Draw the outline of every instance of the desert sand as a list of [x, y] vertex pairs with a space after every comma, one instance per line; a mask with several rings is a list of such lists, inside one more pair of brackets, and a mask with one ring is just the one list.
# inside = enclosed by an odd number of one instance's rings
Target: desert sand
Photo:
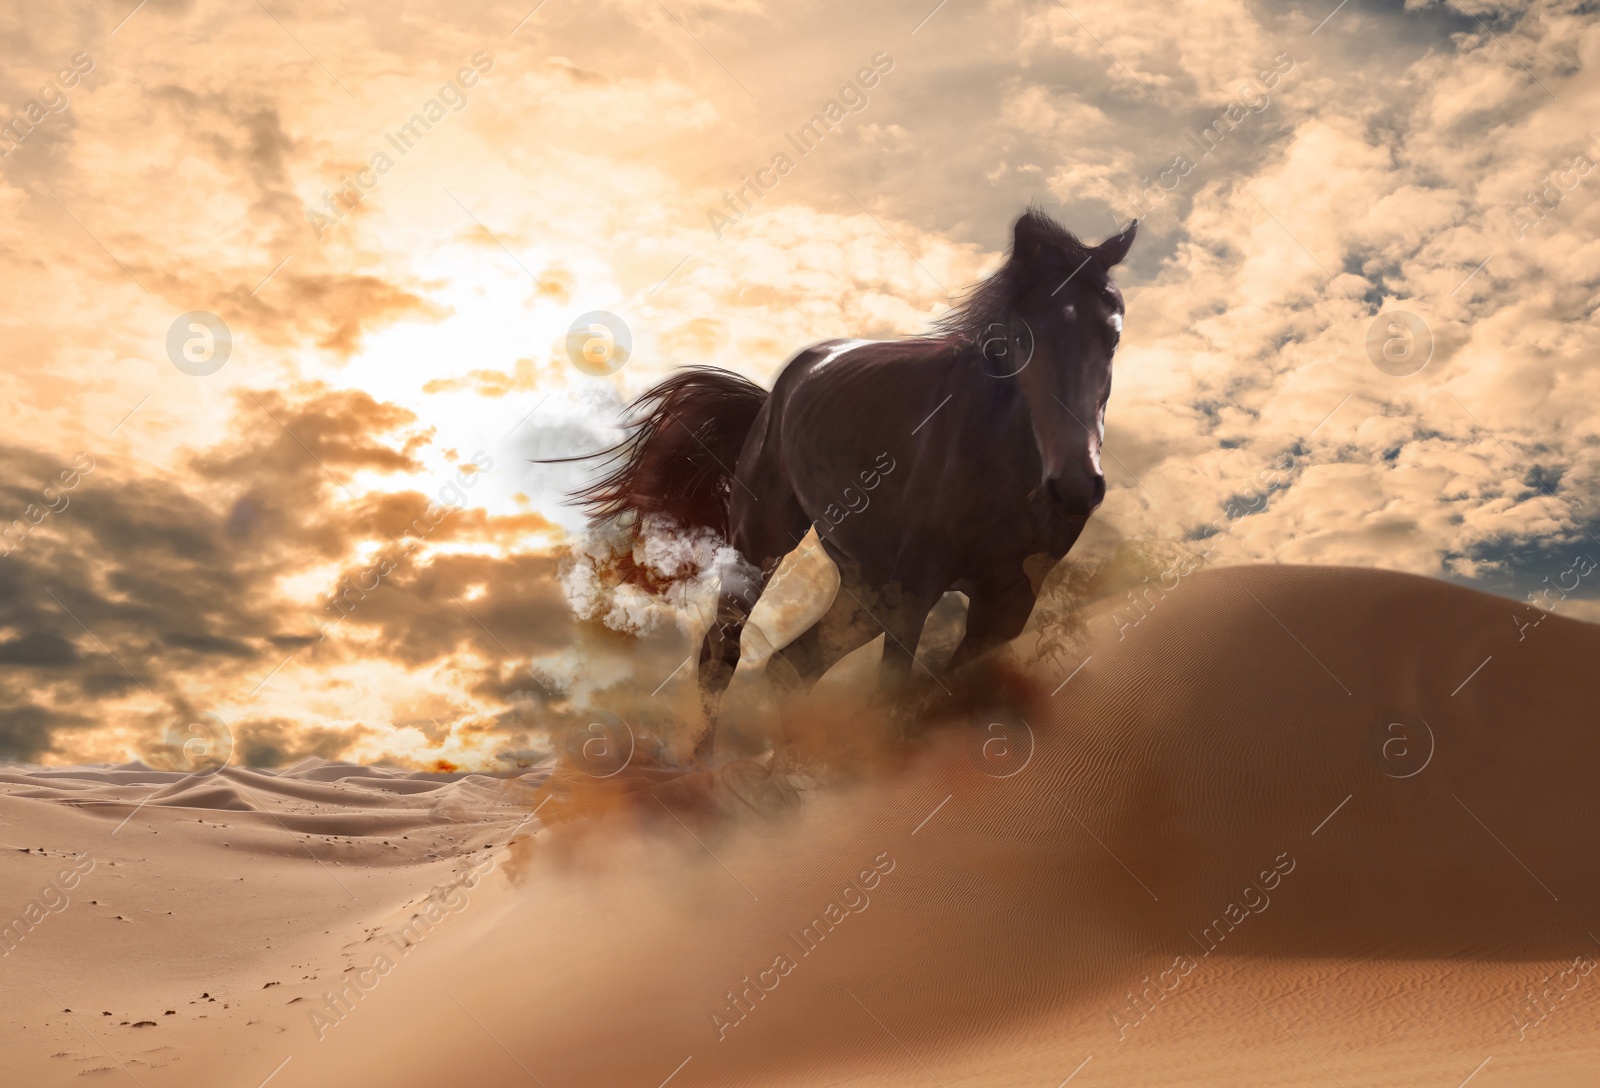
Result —
[[1262, 567], [1204, 571], [1148, 598], [1138, 624], [1128, 602], [1103, 602], [1067, 666], [1037, 664], [1014, 717], [936, 729], [909, 748], [891, 748], [865, 713], [819, 708], [834, 758], [683, 773], [633, 768], [601, 782], [547, 764], [511, 779], [310, 761], [274, 772], [230, 768], [195, 778], [138, 767], [15, 768], [0, 777], [1, 1064], [6, 1085], [417, 1085], [672, 1086], [713, 1085], [1497, 1086], [1591, 1084], [1600, 1060], [1600, 853], [1600, 738], [1591, 693], [1600, 628], [1523, 609], [1504, 599], [1412, 576], [1340, 568]]

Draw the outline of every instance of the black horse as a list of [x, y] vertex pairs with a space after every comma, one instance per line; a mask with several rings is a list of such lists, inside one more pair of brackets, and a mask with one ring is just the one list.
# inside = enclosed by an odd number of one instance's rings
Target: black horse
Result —
[[[961, 590], [970, 601], [965, 634], [947, 668], [953, 671], [1022, 632], [1045, 574], [1070, 549], [1106, 492], [1100, 457], [1113, 356], [1123, 325], [1124, 301], [1108, 273], [1126, 256], [1138, 225], [1090, 247], [1035, 208], [1017, 220], [1008, 260], [926, 336], [898, 341], [827, 341], [805, 349], [786, 363], [770, 394], [734, 373], [708, 366], [680, 371], [638, 398], [629, 438], [607, 452], [618, 466], [576, 496], [596, 519], [666, 517], [686, 528], [710, 528], [760, 572], [740, 585], [725, 584], [700, 656], [699, 683], [710, 716], [737, 666], [742, 626], [776, 567], [813, 527], [841, 574], [841, 587], [824, 617], [775, 655], [775, 679], [793, 691], [806, 691], [832, 664], [879, 633], [886, 634], [880, 684], [890, 694], [905, 686], [928, 612], [946, 591]], [[709, 751], [711, 729], [698, 750]]]

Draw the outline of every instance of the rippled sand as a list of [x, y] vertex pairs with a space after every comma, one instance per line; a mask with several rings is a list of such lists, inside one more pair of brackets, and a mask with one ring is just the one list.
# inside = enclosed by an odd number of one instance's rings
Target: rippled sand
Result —
[[[1591, 696], [1600, 629], [1554, 617], [1519, 631], [1512, 602], [1418, 578], [1349, 569], [1270, 567], [1200, 573], [1149, 604], [1137, 627], [1100, 622], [1069, 668], [1041, 675], [1015, 719], [939, 731], [907, 753], [867, 740], [852, 748], [851, 765], [772, 775], [753, 762], [690, 775], [633, 768], [602, 783], [543, 767], [515, 780], [310, 762], [274, 774], [231, 769], [195, 779], [137, 767], [15, 771], [0, 778], [0, 921], [6, 919], [0, 1033], [7, 1084], [286, 1085], [1062, 1085], [1558, 1085], [1591, 1083], [1600, 1050], [1600, 876], [1595, 875], [1600, 739]], [[835, 737], [855, 721], [822, 708]]]

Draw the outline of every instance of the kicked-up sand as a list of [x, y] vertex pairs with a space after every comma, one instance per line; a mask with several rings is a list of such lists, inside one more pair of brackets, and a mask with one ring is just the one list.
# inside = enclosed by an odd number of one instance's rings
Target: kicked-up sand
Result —
[[842, 711], [820, 733], [841, 740], [831, 761], [808, 754], [774, 771], [750, 760], [687, 775], [632, 767], [602, 782], [546, 765], [514, 780], [310, 761], [275, 773], [231, 768], [191, 778], [137, 766], [16, 771], [0, 776], [0, 1078], [6, 1085], [287, 1086], [1039, 1086], [1589, 1086], [1600, 1073], [1600, 791], [1600, 724], [1593, 697], [1600, 628], [1532, 613], [1510, 601], [1416, 577], [1340, 568], [1261, 567], [1202, 572], [1107, 624], [998, 720], [936, 730], [909, 748], [854, 737]]

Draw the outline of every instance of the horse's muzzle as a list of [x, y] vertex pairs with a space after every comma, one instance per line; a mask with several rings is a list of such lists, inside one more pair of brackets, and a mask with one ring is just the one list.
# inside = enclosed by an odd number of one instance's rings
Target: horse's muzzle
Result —
[[1104, 498], [1106, 490], [1105, 475], [1098, 473], [1072, 473], [1061, 476], [1046, 478], [1042, 487], [1045, 496], [1053, 506], [1071, 514], [1088, 515], [1100, 505]]

